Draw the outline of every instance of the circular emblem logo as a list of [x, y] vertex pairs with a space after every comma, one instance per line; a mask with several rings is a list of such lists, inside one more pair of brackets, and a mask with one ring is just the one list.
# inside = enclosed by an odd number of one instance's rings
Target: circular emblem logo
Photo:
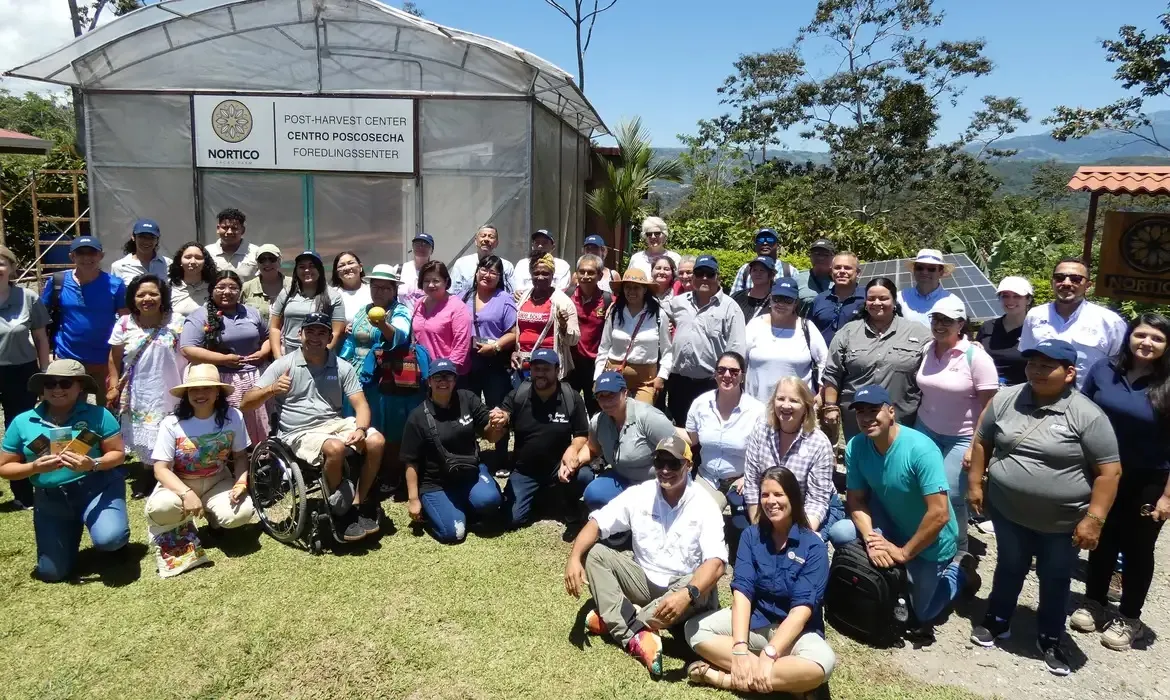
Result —
[[1140, 221], [1132, 226], [1122, 234], [1120, 242], [1120, 251], [1127, 264], [1136, 270], [1150, 274], [1162, 274], [1170, 271], [1170, 217], [1152, 217]]
[[230, 143], [238, 143], [247, 138], [252, 129], [253, 123], [252, 116], [247, 106], [238, 100], [229, 99], [221, 102], [215, 107], [212, 113], [212, 127], [216, 134], [224, 141]]

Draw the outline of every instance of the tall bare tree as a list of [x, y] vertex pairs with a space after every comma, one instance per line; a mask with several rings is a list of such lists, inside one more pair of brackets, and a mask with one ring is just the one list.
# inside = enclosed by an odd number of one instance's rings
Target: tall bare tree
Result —
[[583, 92], [585, 88], [585, 77], [584, 58], [591, 42], [594, 26], [598, 16], [613, 7], [619, 0], [607, 0], [603, 5], [603, 0], [592, 0], [592, 9], [589, 9], [589, 0], [569, 0], [565, 2], [558, 0], [544, 0], [548, 5], [554, 8], [570, 21], [574, 27], [576, 39], [576, 48], [578, 68], [578, 86]]
[[[87, 4], [83, 3], [79, 4], [78, 0], [67, 0], [74, 37], [80, 37], [85, 33], [94, 29], [104, 8], [109, 5], [114, 13], [119, 16], [140, 8], [144, 4], [143, 0], [93, 0]], [[71, 93], [76, 128], [75, 145], [77, 152], [84, 156], [84, 107], [81, 91], [77, 88], [72, 88]]]

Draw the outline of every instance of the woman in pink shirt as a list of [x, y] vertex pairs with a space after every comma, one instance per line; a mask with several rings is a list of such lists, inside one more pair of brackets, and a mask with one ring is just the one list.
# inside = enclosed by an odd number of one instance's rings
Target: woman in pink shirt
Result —
[[964, 469], [963, 458], [971, 443], [979, 416], [998, 389], [998, 374], [993, 360], [980, 344], [970, 342], [965, 336], [967, 325], [967, 313], [963, 301], [952, 295], [937, 301], [930, 313], [932, 340], [926, 345], [916, 377], [921, 393], [921, 400], [914, 428], [931, 438], [942, 452], [948, 483], [948, 493], [958, 526], [959, 538], [956, 562], [968, 554], [967, 476]]
[[419, 271], [419, 278], [424, 297], [415, 304], [412, 319], [412, 331], [415, 342], [426, 348], [430, 355], [432, 363], [443, 358], [450, 359], [457, 366], [459, 382], [464, 382], [470, 371], [470, 353], [472, 337], [472, 317], [466, 305], [459, 299], [450, 295], [451, 278], [447, 266], [442, 262], [433, 260], [423, 265]]

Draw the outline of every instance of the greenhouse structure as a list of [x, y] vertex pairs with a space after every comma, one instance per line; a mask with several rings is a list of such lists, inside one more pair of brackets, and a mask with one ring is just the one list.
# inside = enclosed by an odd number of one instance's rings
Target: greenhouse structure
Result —
[[6, 75], [79, 88], [84, 98], [92, 231], [111, 246], [125, 239], [135, 218], [150, 217], [161, 223], [164, 249], [173, 250], [186, 239], [215, 240], [215, 212], [233, 206], [247, 213], [248, 241], [276, 243], [287, 256], [308, 246], [327, 256], [351, 248], [372, 262], [402, 260], [415, 233], [425, 231], [437, 239], [435, 258], [448, 260], [469, 249], [476, 229], [489, 222], [501, 231], [500, 254], [513, 260], [527, 252], [530, 231], [543, 228], [553, 232], [567, 257], [580, 248], [585, 218], [584, 189], [591, 165], [591, 138], [607, 129], [569, 74], [536, 56], [499, 41], [439, 25], [372, 0], [167, 0], [129, 13]]

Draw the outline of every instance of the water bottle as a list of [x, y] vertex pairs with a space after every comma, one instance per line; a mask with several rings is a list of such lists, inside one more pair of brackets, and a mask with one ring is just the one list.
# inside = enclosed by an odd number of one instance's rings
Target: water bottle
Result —
[[909, 612], [905, 598], [899, 597], [893, 611], [895, 619], [900, 623], [906, 623], [909, 619]]

